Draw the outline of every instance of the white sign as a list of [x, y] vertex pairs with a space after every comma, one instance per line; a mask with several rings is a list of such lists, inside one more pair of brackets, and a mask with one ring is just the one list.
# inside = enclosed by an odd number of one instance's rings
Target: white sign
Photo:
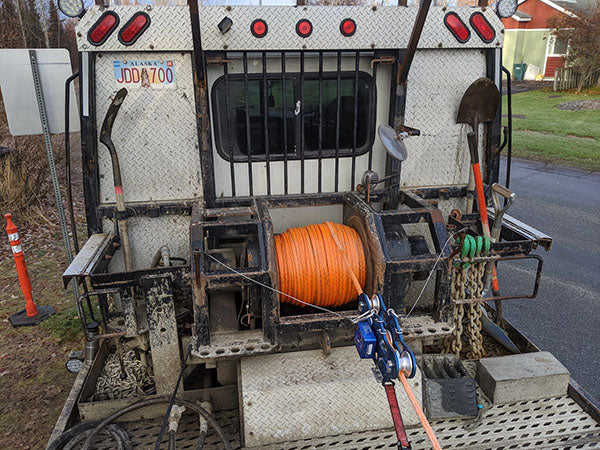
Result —
[[[2, 92], [10, 133], [15, 136], [23, 135], [42, 134], [42, 128], [35, 91], [28, 49], [0, 49], [0, 88]], [[72, 75], [69, 53], [67, 49], [36, 49], [36, 54], [42, 89], [51, 133], [63, 133], [65, 129], [64, 117], [65, 109], [65, 80]], [[74, 89], [71, 83], [70, 104], [70, 132], [76, 132], [80, 130], [79, 114], [77, 106], [77, 100]]]

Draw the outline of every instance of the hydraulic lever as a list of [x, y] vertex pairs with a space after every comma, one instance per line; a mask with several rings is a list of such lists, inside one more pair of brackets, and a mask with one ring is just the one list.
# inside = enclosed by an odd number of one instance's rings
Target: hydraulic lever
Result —
[[124, 262], [126, 271], [132, 271], [132, 258], [127, 223], [120, 167], [117, 153], [111, 135], [114, 122], [121, 106], [128, 92], [126, 88], [122, 88], [116, 94], [107, 112], [102, 125], [100, 135], [100, 142], [106, 146], [111, 156], [115, 194], [117, 214], [117, 221], [121, 242], [123, 246]]

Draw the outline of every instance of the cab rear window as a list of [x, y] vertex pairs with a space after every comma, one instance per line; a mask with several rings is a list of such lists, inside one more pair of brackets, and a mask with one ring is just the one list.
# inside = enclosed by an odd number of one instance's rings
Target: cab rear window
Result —
[[214, 82], [212, 92], [213, 113], [217, 150], [225, 160], [248, 161], [248, 157], [255, 161], [265, 160], [268, 152], [270, 160], [294, 159], [361, 155], [368, 151], [372, 143], [372, 104], [374, 96], [371, 76], [363, 72], [341, 72], [339, 80], [336, 72], [324, 72], [320, 78], [318, 73], [305, 73], [302, 81], [301, 74], [269, 74], [265, 82], [262, 74], [248, 75], [247, 82], [241, 74], [224, 75]]

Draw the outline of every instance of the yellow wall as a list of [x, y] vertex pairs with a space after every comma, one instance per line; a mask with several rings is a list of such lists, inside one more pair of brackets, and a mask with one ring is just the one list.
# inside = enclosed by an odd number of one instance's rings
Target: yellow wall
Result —
[[513, 74], [514, 69], [514, 64], [519, 63], [531, 64], [537, 66], [543, 71], [546, 53], [547, 36], [549, 35], [549, 30], [505, 30], [502, 64]]

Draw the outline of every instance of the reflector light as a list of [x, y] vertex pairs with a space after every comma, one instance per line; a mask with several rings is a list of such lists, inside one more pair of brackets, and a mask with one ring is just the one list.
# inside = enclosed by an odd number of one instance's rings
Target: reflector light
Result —
[[122, 44], [126, 45], [130, 45], [134, 44], [137, 40], [150, 25], [150, 18], [145, 12], [139, 12], [134, 14], [131, 18], [119, 32], [119, 40]]
[[84, 5], [82, 0], [58, 0], [58, 6], [59, 10], [64, 14], [69, 17], [81, 17], [85, 11]]
[[340, 25], [340, 30], [343, 35], [348, 37], [353, 35], [355, 33], [356, 29], [356, 24], [354, 20], [349, 18], [347, 18], [342, 21]]
[[114, 11], [106, 11], [96, 22], [90, 29], [88, 33], [88, 41], [92, 44], [97, 46], [104, 43], [119, 24], [119, 17]]
[[457, 14], [453, 12], [448, 12], [444, 18], [444, 22], [447, 28], [451, 31], [454, 36], [459, 42], [464, 43], [468, 41], [470, 37], [470, 31], [464, 23]]
[[470, 20], [470, 24], [475, 30], [478, 35], [484, 43], [489, 43], [493, 41], [496, 33], [494, 29], [482, 13], [476, 12], [471, 15]]
[[297, 25], [296, 26], [296, 31], [298, 35], [304, 38], [309, 37], [312, 32], [312, 25], [310, 21], [305, 19], [298, 21]]
[[254, 36], [258, 38], [262, 38], [263, 37], [267, 34], [268, 30], [268, 28], [267, 24], [264, 20], [260, 19], [257, 19], [252, 22], [251, 27], [251, 31]]

